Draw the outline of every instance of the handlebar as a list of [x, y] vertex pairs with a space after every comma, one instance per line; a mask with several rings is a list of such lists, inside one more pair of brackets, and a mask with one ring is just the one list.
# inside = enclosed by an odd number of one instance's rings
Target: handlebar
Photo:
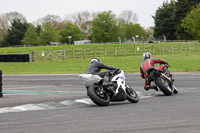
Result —
[[164, 65], [168, 66], [166, 67], [171, 67], [171, 64], [170, 66], [167, 62], [167, 64], [159, 64], [159, 66]]
[[114, 70], [110, 70], [110, 74], [114, 75], [118, 73], [120, 70], [119, 68], [118, 68]]

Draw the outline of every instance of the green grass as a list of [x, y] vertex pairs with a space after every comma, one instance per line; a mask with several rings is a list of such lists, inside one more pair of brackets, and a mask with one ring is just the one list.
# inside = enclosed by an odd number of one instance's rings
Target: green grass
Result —
[[153, 43], [149, 44], [151, 43], [141, 44], [92, 44], [76, 45], [67, 45], [51, 46], [43, 46], [27, 47], [22, 47], [0, 48], [0, 54], [5, 53], [31, 53], [33, 51], [46, 51], [57, 50], [70, 49], [74, 49], [72, 48], [76, 49], [91, 48], [109, 47], [118, 47], [131, 46], [129, 47], [136, 46], [143, 46], [145, 45], [147, 49], [151, 49], [152, 45], [168, 45], [173, 44], [177, 45], [182, 44], [198, 44], [195, 42], [175, 42], [171, 43]]
[[[84, 73], [86, 68], [89, 64], [90, 58], [84, 59], [80, 58], [78, 59], [68, 59], [65, 61], [50, 61], [40, 62], [20, 63], [0, 63], [0, 68], [3, 72], [3, 74], [59, 74], [80, 73]], [[193, 54], [189, 55], [185, 54], [177, 54], [173, 55], [153, 55], [154, 58], [166, 59], [165, 60], [172, 66], [169, 68], [171, 72], [200, 72], [200, 55], [198, 54]], [[127, 73], [139, 73], [139, 70], [140, 64], [142, 60], [142, 55], [138, 56], [118, 57], [108, 57], [104, 58], [102, 57], [101, 59], [104, 64], [111, 65], [119, 68], [123, 70]]]

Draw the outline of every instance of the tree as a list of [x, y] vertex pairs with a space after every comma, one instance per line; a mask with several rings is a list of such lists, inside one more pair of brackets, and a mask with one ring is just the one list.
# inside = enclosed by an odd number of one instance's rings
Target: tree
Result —
[[22, 22], [26, 22], [26, 21], [25, 17], [21, 14], [17, 12], [8, 12], [10, 13], [1, 14], [0, 17], [0, 42], [5, 41], [5, 38], [7, 34], [8, 29], [11, 25], [11, 24], [15, 18], [16, 19], [17, 19], [21, 21]]
[[85, 23], [93, 20], [93, 18], [94, 18], [100, 13], [96, 12], [93, 12], [91, 13], [86, 10], [87, 11], [79, 12], [74, 14], [66, 15], [65, 20], [67, 20], [71, 22], [75, 25], [79, 27], [80, 29], [81, 27], [81, 25]]
[[91, 31], [92, 40], [95, 42], [99, 42], [103, 43], [108, 42], [113, 42], [118, 41], [117, 37], [119, 36], [118, 30], [119, 32], [119, 27], [117, 25], [117, 20], [114, 14], [113, 15], [111, 11], [105, 11], [103, 12], [98, 14], [96, 18], [94, 18], [91, 24], [90, 33]]
[[61, 22], [56, 26], [57, 30], [60, 30], [58, 31], [62, 30], [66, 28], [66, 24], [72, 23], [69, 21], [63, 21]]
[[84, 12], [79, 12], [72, 16], [74, 24], [78, 26], [80, 28], [82, 24], [86, 22], [86, 21], [90, 21], [91, 19], [91, 14], [87, 11], [82, 11]]
[[9, 28], [8, 24], [7, 19], [6, 20], [5, 15], [0, 15], [0, 36], [2, 36], [6, 34], [7, 34], [8, 26]]
[[42, 26], [41, 25], [37, 25], [36, 30], [37, 36], [40, 36], [40, 32], [42, 28]]
[[62, 19], [58, 16], [56, 15], [51, 15], [49, 14], [43, 18], [38, 19], [37, 21], [37, 25], [43, 25], [43, 24], [48, 22], [52, 24], [52, 26], [56, 26], [60, 23]]
[[90, 38], [89, 31], [91, 23], [94, 17], [95, 18], [98, 14], [98, 12], [93, 12], [91, 13], [87, 11], [82, 11], [84, 12], [79, 12], [75, 14], [73, 14], [71, 18], [72, 18], [72, 23], [78, 27], [80, 28], [80, 29], [84, 34], [87, 39], [88, 39]]
[[172, 40], [176, 39], [176, 34], [175, 36], [176, 30], [176, 25], [174, 19], [174, 13], [175, 5], [174, 1], [169, 2], [171, 3], [164, 2], [161, 8], [160, 6], [156, 12], [155, 16], [153, 16], [155, 24], [154, 33], [154, 37], [159, 38], [163, 38], [163, 35], [165, 35], [167, 39], [171, 39]]
[[27, 23], [24, 23], [17, 19], [13, 19], [15, 20], [11, 23], [11, 27], [8, 29], [8, 33], [5, 39], [5, 45], [7, 46], [11, 46], [22, 45], [22, 42], [21, 41], [24, 37], [24, 35], [27, 29], [28, 25]]
[[15, 18], [15, 20], [20, 20], [20, 22], [25, 23], [23, 22], [27, 22], [24, 16], [21, 14], [17, 12], [8, 12], [10, 13], [1, 14], [0, 17], [0, 29], [6, 29], [6, 30], [10, 27], [12, 22], [13, 22]]
[[64, 43], [71, 44], [75, 41], [79, 40], [84, 39], [84, 36], [81, 31], [76, 25], [70, 24], [66, 24], [66, 28], [60, 31], [59, 36], [60, 34], [60, 42]]
[[192, 8], [193, 7], [200, 2], [200, 0], [172, 0], [169, 2], [164, 2], [161, 8], [160, 6], [156, 12], [156, 15], [153, 17], [155, 22], [155, 29], [154, 36], [157, 37], [162, 37], [164, 34], [167, 38], [168, 39], [192, 39], [194, 38], [187, 33], [186, 33], [181, 25], [181, 20], [186, 17], [186, 15]]
[[192, 36], [191, 36], [187, 33], [186, 33], [181, 25], [181, 20], [186, 17], [187, 14], [192, 8], [193, 7], [200, 2], [200, 0], [176, 0], [175, 5], [176, 5], [175, 10], [175, 15], [176, 31], [176, 36], [181, 38], [182, 39], [193, 39]]
[[200, 29], [199, 31], [200, 27], [200, 4], [198, 5], [189, 12], [183, 20], [182, 18], [182, 22], [181, 25], [185, 30], [185, 32], [190, 34], [194, 39], [196, 39], [200, 40]]
[[123, 38], [127, 40], [132, 40], [132, 37], [136, 37], [137, 34], [141, 39], [141, 37], [146, 38], [147, 36], [143, 28], [138, 24], [134, 24], [130, 23], [131, 24], [124, 24], [122, 32], [123, 32]]
[[90, 31], [89, 33], [91, 22], [93, 21], [87, 21], [83, 23], [83, 25], [82, 23], [80, 28], [81, 30], [84, 34], [87, 40], [88, 39], [90, 38]]
[[37, 37], [36, 27], [35, 29], [34, 25], [30, 24], [29, 23], [27, 31], [25, 33], [24, 39], [22, 41], [23, 44], [27, 45], [28, 44], [33, 45], [37, 45], [38, 44], [37, 40], [38, 36]]
[[121, 23], [128, 24], [132, 23], [135, 24], [137, 22], [138, 18], [137, 14], [133, 12], [130, 10], [125, 10], [123, 11], [122, 11], [118, 17], [118, 21]]
[[42, 44], [46, 44], [48, 42], [56, 42], [58, 39], [58, 34], [55, 27], [53, 26], [52, 25], [50, 22], [48, 22], [44, 24], [43, 23], [42, 28], [40, 32], [40, 37], [38, 39], [39, 43]]
[[145, 32], [147, 36], [147, 39], [152, 40], [152, 38], [154, 34], [154, 27], [150, 27], [146, 29], [145, 28]]

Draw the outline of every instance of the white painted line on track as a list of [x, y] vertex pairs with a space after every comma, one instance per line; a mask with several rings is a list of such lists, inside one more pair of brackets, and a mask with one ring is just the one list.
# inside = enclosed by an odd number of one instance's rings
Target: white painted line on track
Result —
[[66, 87], [70, 87], [74, 85], [61, 85], [59, 86]]
[[187, 89], [194, 90], [198, 88], [196, 88], [189, 88]]
[[[91, 99], [87, 98], [82, 98], [84, 99], [78, 99], [74, 101], [78, 102], [90, 105], [94, 105], [94, 104]], [[143, 95], [143, 92], [137, 92], [137, 93], [139, 97], [139, 99], [143, 99], [152, 97], [154, 96], [147, 95]]]
[[[59, 102], [48, 102], [37, 104], [29, 104], [23, 105], [12, 107], [10, 107], [0, 108], [0, 114], [3, 113], [20, 112], [28, 111], [45, 110], [55, 109], [62, 108], [66, 108], [72, 106], [76, 107], [86, 105], [84, 104], [89, 105], [96, 105], [90, 100], [92, 99], [87, 98], [83, 98], [81, 99], [77, 99], [73, 101], [74, 100], [67, 100]], [[153, 95], [144, 95], [144, 92], [137, 92], [139, 97], [139, 99], [143, 99], [153, 97]]]
[[1, 113], [5, 113], [18, 112], [22, 112], [20, 110], [16, 109], [15, 109], [12, 107], [4, 107], [6, 108], [1, 108], [0, 111], [0, 115]]
[[152, 95], [144, 95], [143, 96], [144, 92], [137, 92], [137, 93], [139, 97], [139, 99], [143, 99], [153, 97]]
[[192, 77], [186, 76], [188, 77], [178, 77], [174, 80], [179, 79], [200, 79], [200, 75], [199, 77]]
[[94, 103], [90, 100], [92, 99], [86, 98], [82, 99], [78, 99], [74, 101], [78, 102], [90, 105], [94, 105]]
[[24, 105], [13, 107], [13, 109], [16, 109], [22, 111], [28, 111], [39, 110], [43, 110], [45, 109], [37, 105], [33, 104], [26, 104], [28, 105]]
[[0, 108], [0, 114], [3, 113], [20, 112], [27, 111], [41, 110], [43, 110], [45, 109], [40, 107], [40, 106], [33, 104], [26, 104], [28, 105], [23, 105], [12, 107], [10, 107]]

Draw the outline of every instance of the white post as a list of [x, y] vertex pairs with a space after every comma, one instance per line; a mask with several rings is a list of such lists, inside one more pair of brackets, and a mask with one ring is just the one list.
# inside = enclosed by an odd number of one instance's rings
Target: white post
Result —
[[70, 38], [71, 40], [72, 36], [68, 36], [69, 42], [70, 45], [71, 43]]
[[138, 41], [139, 35], [136, 35], [136, 41]]
[[162, 41], [165, 42], [166, 42], [166, 37], [167, 36], [163, 35], [164, 40]]
[[135, 44], [135, 37], [132, 37], [132, 38]]
[[119, 42], [119, 44], [123, 43], [121, 42], [121, 38], [119, 37], [118, 36]]

